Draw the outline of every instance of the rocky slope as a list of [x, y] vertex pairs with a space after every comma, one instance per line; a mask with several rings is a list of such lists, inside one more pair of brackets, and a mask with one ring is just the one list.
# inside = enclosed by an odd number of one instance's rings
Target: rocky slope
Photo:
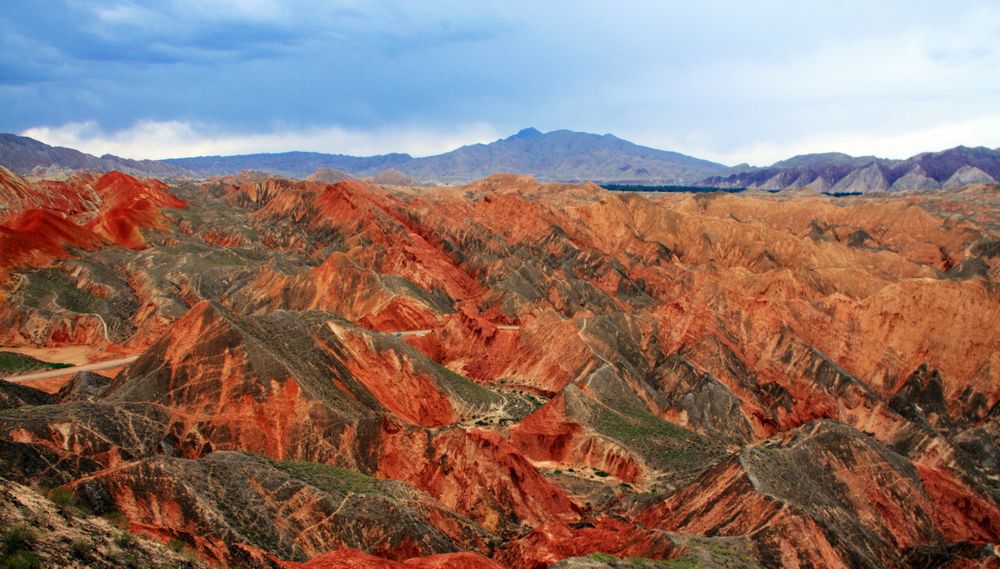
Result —
[[566, 181], [581, 180], [658, 183], [692, 182], [725, 171], [722, 165], [676, 153], [639, 146], [609, 134], [601, 135], [563, 130], [543, 133], [533, 128], [526, 128], [514, 135], [486, 144], [469, 145], [435, 156], [414, 158], [404, 154], [392, 154], [366, 158], [301, 152], [223, 157], [206, 157], [171, 159], [162, 162], [207, 174], [231, 174], [250, 169], [302, 178], [319, 168], [334, 168], [358, 176], [374, 176], [377, 183], [398, 183], [408, 178], [433, 183], [465, 183], [499, 172], [530, 174], [540, 179]]
[[951, 189], [973, 184], [992, 183], [1000, 180], [1000, 150], [981, 147], [971, 148], [961, 146], [943, 151], [922, 153], [904, 160], [881, 159], [873, 157], [857, 157], [836, 153], [804, 155], [777, 162], [769, 167], [744, 169], [738, 172], [710, 177], [700, 182], [701, 185], [729, 188], [758, 188], [772, 190], [807, 188], [818, 192], [841, 193], [858, 193], [888, 191]]
[[592, 185], [543, 184], [527, 176], [495, 176], [457, 188], [386, 187], [350, 180], [329, 184], [244, 175], [174, 186], [107, 173], [48, 183], [6, 175], [1, 189], [10, 199], [0, 235], [7, 273], [0, 315], [4, 346], [94, 346], [107, 355], [141, 354], [113, 378], [78, 373], [56, 394], [0, 383], [0, 462], [5, 481], [71, 497], [96, 515], [112, 516], [136, 533], [223, 567], [625, 567], [630, 566], [829, 567], [995, 566], [1000, 530], [1000, 374], [1000, 253], [1000, 191], [994, 184], [903, 196], [833, 198], [814, 196], [611, 193]]
[[439, 155], [417, 158], [401, 153], [362, 157], [312, 152], [291, 152], [225, 156], [211, 156], [135, 161], [107, 155], [99, 158], [70, 149], [53, 147], [26, 137], [9, 134], [0, 135], [0, 164], [21, 175], [34, 174], [53, 176], [80, 170], [106, 171], [115, 169], [139, 176], [177, 177], [231, 175], [247, 170], [263, 171], [293, 178], [307, 178], [319, 172], [326, 183], [332, 183], [330, 171], [357, 177], [366, 176], [381, 184], [410, 185], [420, 182], [441, 183], [465, 183], [498, 172], [527, 173], [544, 180], [661, 183], [689, 183], [726, 171], [723, 165], [677, 153], [640, 146], [613, 136], [561, 130], [544, 134], [533, 128], [527, 128], [512, 136], [486, 144], [467, 145]]
[[440, 183], [466, 183], [498, 172], [531, 174], [538, 179], [552, 181], [578, 181], [591, 180], [613, 182], [677, 183], [696, 181], [723, 171], [725, 167], [719, 164], [673, 152], [663, 151], [637, 145], [609, 134], [601, 135], [563, 130], [542, 133], [534, 128], [526, 128], [511, 136], [488, 144], [468, 145], [440, 155], [415, 159], [395, 166], [401, 172], [423, 180]]
[[100, 172], [117, 171], [140, 176], [179, 177], [192, 174], [189, 170], [160, 161], [150, 160], [136, 160], [123, 158], [108, 154], [98, 157], [65, 147], [53, 147], [28, 137], [5, 133], [0, 133], [0, 164], [8, 169], [21, 175], [34, 174], [56, 176], [77, 171], [93, 171]]

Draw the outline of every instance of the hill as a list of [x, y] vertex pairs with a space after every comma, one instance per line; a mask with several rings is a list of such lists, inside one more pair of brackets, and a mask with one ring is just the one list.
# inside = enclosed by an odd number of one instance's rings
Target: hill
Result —
[[[250, 174], [169, 185], [119, 174], [79, 174], [64, 181], [26, 179], [0, 170], [0, 196], [13, 196], [0, 221], [0, 345], [56, 362], [86, 349], [92, 362], [135, 356], [112, 377], [66, 368], [62, 378], [0, 380], [0, 551], [0, 568], [16, 554], [56, 567], [88, 555], [96, 566], [148, 566], [163, 544], [195, 563], [258, 569], [425, 568], [866, 567], [995, 567], [994, 544], [1000, 543], [1000, 335], [1000, 250], [998, 186], [984, 184], [921, 194], [834, 197], [779, 193], [620, 193], [588, 184], [543, 184], [526, 175], [498, 175], [460, 187], [389, 187], [354, 179], [332, 184]], [[10, 530], [25, 524], [39, 528], [35, 540]], [[115, 562], [135, 546], [135, 563]]]
[[203, 175], [225, 175], [237, 173], [244, 170], [258, 170], [295, 178], [305, 178], [317, 170], [324, 169], [338, 170], [353, 175], [382, 171], [412, 160], [411, 155], [396, 153], [367, 157], [295, 151], [297, 152], [267, 153], [227, 156], [213, 156], [167, 159], [162, 162], [193, 171]]
[[487, 144], [468, 145], [440, 155], [416, 159], [396, 167], [402, 172], [426, 181], [439, 181], [445, 183], [464, 183], [500, 172], [507, 173], [528, 174], [542, 181], [572, 182], [577, 181], [666, 183], [691, 182], [725, 171], [723, 165], [677, 153], [640, 146], [609, 134], [601, 135], [563, 130], [543, 133], [533, 128], [526, 128], [512, 136]]
[[468, 145], [440, 155], [418, 158], [399, 153], [363, 157], [312, 152], [265, 153], [229, 156], [208, 156], [136, 161], [110, 156], [96, 157], [72, 149], [53, 147], [29, 138], [10, 134], [0, 136], [0, 164], [21, 175], [44, 173], [53, 169], [70, 171], [89, 170], [102, 172], [117, 169], [134, 175], [163, 177], [228, 175], [251, 170], [302, 179], [319, 170], [335, 170], [357, 177], [374, 177], [390, 170], [389, 178], [401, 180], [400, 174], [420, 182], [464, 183], [496, 173], [521, 173], [531, 175], [543, 181], [585, 181], [636, 183], [689, 183], [726, 172], [726, 166], [677, 153], [640, 146], [608, 134], [602, 135], [561, 130], [544, 134], [529, 127], [512, 136], [487, 144]]
[[0, 133], [0, 165], [20, 175], [49, 174], [65, 171], [69, 172], [86, 170], [101, 172], [118, 171], [137, 176], [151, 176], [163, 178], [191, 175], [192, 173], [182, 167], [156, 160], [133, 160], [108, 154], [98, 157], [65, 147], [54, 147], [30, 138], [13, 134]]
[[784, 160], [764, 168], [755, 168], [720, 176], [714, 176], [701, 181], [700, 185], [722, 187], [743, 187], [773, 190], [808, 188], [818, 191], [835, 193], [884, 191], [927, 190], [958, 187], [974, 183], [989, 183], [1000, 179], [1000, 150], [981, 147], [972, 148], [960, 146], [938, 152], [922, 153], [904, 160], [881, 159], [872, 156], [856, 157], [839, 153], [830, 153], [803, 155]]

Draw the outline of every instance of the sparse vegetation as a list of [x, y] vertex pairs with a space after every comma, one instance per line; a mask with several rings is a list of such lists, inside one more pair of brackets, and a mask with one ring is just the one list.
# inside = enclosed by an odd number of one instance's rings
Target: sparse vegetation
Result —
[[91, 542], [81, 539], [73, 542], [70, 547], [70, 551], [72, 556], [77, 559], [86, 562], [92, 560], [95, 547]]
[[4, 530], [0, 542], [2, 546], [2, 557], [0, 557], [0, 569], [36, 569], [41, 567], [41, 560], [33, 550], [37, 541], [37, 535], [33, 529], [23, 524], [16, 524]]
[[432, 361], [444, 380], [446, 389], [464, 401], [472, 405], [479, 406], [487, 406], [494, 403], [500, 403], [502, 400], [502, 396], [484, 387], [438, 363]]
[[388, 495], [382, 488], [379, 480], [356, 471], [317, 463], [298, 461], [281, 461], [255, 455], [251, 455], [296, 478], [319, 489], [334, 492], [371, 493]]
[[81, 503], [75, 493], [71, 489], [60, 487], [52, 489], [48, 492], [48, 496], [59, 508], [61, 512], [65, 513], [75, 512], [89, 515], [92, 513], [86, 505]]
[[114, 540], [115, 545], [124, 550], [128, 550], [135, 546], [136, 542], [136, 539], [134, 535], [126, 531], [123, 531], [116, 536]]
[[619, 442], [627, 448], [635, 450], [652, 462], [661, 466], [680, 461], [686, 462], [698, 457], [705, 449], [706, 444], [699, 436], [671, 423], [658, 418], [643, 410], [629, 409], [625, 414], [601, 404], [597, 404], [592, 407], [593, 411], [593, 426], [598, 432]]
[[72, 364], [56, 363], [47, 362], [22, 354], [11, 352], [0, 351], [0, 373], [13, 373], [17, 374], [49, 369], [59, 369], [73, 367]]
[[5, 569], [37, 569], [41, 568], [41, 559], [34, 552], [22, 550], [10, 554], [6, 554], [0, 561], [0, 568]]
[[36, 308], [51, 308], [50, 301], [58, 307], [75, 313], [95, 313], [98, 299], [77, 288], [67, 275], [58, 270], [48, 269], [27, 274], [27, 281], [23, 289], [23, 297], [25, 305]]
[[591, 553], [587, 558], [591, 561], [606, 564], [616, 567], [668, 569], [696, 569], [703, 566], [701, 562], [693, 556], [684, 556], [673, 559], [665, 560], [661, 560], [642, 557], [630, 557], [626, 559], [617, 556], [602, 552]]
[[128, 529], [128, 521], [126, 517], [120, 512], [116, 511], [112, 511], [107, 513], [102, 516], [112, 524], [117, 527], [121, 529]]

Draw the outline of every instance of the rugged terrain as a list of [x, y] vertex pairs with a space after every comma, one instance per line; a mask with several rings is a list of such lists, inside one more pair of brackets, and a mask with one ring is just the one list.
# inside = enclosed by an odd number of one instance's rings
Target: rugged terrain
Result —
[[[5, 529], [35, 525], [34, 555], [71, 556], [76, 552], [37, 546], [70, 531], [60, 517], [76, 516], [68, 543], [87, 540], [93, 565], [121, 555], [173, 563], [321, 569], [339, 567], [997, 567], [1000, 536], [1000, 288], [1000, 187], [983, 183], [946, 191], [837, 198], [825, 196], [612, 193], [593, 185], [542, 184], [527, 176], [497, 175], [455, 188], [406, 188], [347, 180], [331, 183], [242, 175], [171, 185], [120, 174], [76, 174], [63, 181], [25, 179], [0, 169], [0, 337], [5, 350], [91, 346], [90, 360], [139, 356], [113, 376], [79, 372], [41, 390], [16, 382], [0, 382], [0, 449]], [[115, 545], [116, 527], [130, 531], [132, 552]]]
[[254, 171], [324, 183], [333, 183], [354, 177], [385, 185], [464, 184], [498, 172], [525, 173], [543, 181], [560, 182], [593, 181], [604, 184], [651, 186], [680, 184], [708, 188], [782, 190], [799, 190], [840, 195], [875, 192], [953, 189], [975, 184], [994, 183], [1000, 180], [1000, 149], [957, 147], [937, 152], [926, 152], [902, 160], [832, 153], [800, 155], [759, 168], [742, 164], [729, 168], [713, 162], [677, 153], [641, 146], [614, 136], [561, 130], [544, 133], [529, 127], [511, 136], [486, 144], [471, 144], [435, 156], [415, 157], [401, 153], [362, 157], [311, 152], [292, 152], [221, 156], [207, 156], [158, 160], [130, 160], [108, 155], [99, 158], [70, 149], [50, 146], [22, 135], [0, 134], [0, 164], [21, 175], [67, 176], [79, 171], [121, 171], [138, 176], [195, 179]]
[[860, 193], [886, 191], [953, 189], [973, 184], [992, 183], [1000, 181], [1000, 150], [982, 147], [970, 148], [961, 146], [938, 152], [925, 152], [904, 160], [882, 159], [871, 156], [858, 157], [837, 153], [803, 155], [780, 161], [768, 167], [758, 168], [733, 168], [737, 171], [707, 178], [699, 183], [706, 186], [729, 188], [758, 188], [770, 190], [807, 189], [817, 192], [842, 193]]

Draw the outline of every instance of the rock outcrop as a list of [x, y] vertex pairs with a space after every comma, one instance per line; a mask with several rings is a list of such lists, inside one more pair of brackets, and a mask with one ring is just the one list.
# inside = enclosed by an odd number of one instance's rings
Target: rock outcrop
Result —
[[[919, 195], [868, 197], [615, 193], [590, 185], [544, 184], [524, 175], [498, 175], [458, 188], [385, 187], [361, 181], [293, 181], [255, 173], [171, 186], [114, 173], [47, 183], [0, 177], [9, 204], [0, 233], [6, 279], [0, 313], [0, 339], [6, 345], [89, 349], [100, 357], [139, 356], [111, 377], [71, 372], [52, 394], [9, 382], [0, 384], [0, 467], [9, 482], [69, 494], [99, 515], [112, 515], [132, 531], [223, 566], [323, 568], [363, 563], [386, 567], [626, 567], [645, 558], [673, 565], [831, 567], [988, 566], [1000, 536], [1000, 420], [1000, 337], [993, 332], [1000, 317], [997, 188], [985, 184]], [[898, 183], [892, 170], [877, 165], [852, 179]], [[919, 174], [938, 181], [945, 169], [925, 159]], [[830, 157], [840, 167], [859, 167], [854, 159]]]

